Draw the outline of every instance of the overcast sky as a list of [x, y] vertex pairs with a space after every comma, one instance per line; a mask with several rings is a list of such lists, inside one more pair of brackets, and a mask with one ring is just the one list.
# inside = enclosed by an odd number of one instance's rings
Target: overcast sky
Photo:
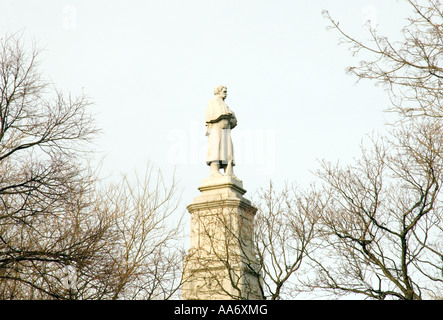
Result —
[[315, 180], [311, 172], [319, 168], [318, 160], [324, 159], [348, 163], [359, 154], [359, 146], [365, 135], [383, 128], [387, 116], [382, 111], [389, 103], [384, 90], [370, 82], [360, 82], [345, 73], [345, 68], [360, 61], [351, 56], [346, 46], [339, 46], [339, 32], [326, 30], [328, 22], [322, 15], [322, 10], [328, 10], [344, 29], [363, 39], [369, 36], [364, 24], [369, 19], [382, 32], [397, 36], [409, 13], [404, 1], [348, 1], [246, 0], [70, 1], [0, 0], [0, 36], [24, 29], [25, 40], [34, 38], [44, 50], [40, 57], [42, 72], [59, 88], [87, 94], [94, 103], [91, 111], [97, 114], [97, 124], [104, 131], [97, 141], [97, 150], [105, 156], [102, 174], [115, 176], [121, 173], [143, 172], [147, 161], [154, 162], [168, 178], [175, 172], [183, 193], [183, 209], [199, 194], [197, 187], [210, 174], [205, 162], [207, 140], [204, 121], [206, 107], [216, 85], [223, 84], [228, 88], [227, 104], [237, 114], [238, 126], [232, 131], [236, 161], [235, 174], [241, 179], [250, 199], [257, 188], [266, 187], [270, 179], [280, 186], [286, 181], [304, 186]]

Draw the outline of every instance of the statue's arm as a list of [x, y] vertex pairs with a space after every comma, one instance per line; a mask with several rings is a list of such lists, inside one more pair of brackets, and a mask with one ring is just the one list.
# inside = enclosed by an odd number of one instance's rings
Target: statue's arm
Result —
[[209, 121], [209, 123], [216, 123], [222, 120], [226, 120], [230, 121], [232, 116], [232, 114], [226, 114], [219, 116], [217, 119]]

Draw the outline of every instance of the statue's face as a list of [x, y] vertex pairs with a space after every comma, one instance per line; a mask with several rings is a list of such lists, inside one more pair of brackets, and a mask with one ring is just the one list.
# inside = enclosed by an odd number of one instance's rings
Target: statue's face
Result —
[[222, 99], [225, 99], [227, 96], [227, 88], [223, 88], [220, 92], [219, 94]]

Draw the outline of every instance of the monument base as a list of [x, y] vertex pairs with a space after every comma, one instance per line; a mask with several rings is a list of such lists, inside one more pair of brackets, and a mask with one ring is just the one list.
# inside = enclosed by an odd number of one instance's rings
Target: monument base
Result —
[[253, 243], [253, 220], [257, 209], [251, 205], [250, 201], [242, 196], [246, 193], [241, 181], [231, 176], [216, 176], [203, 180], [200, 189], [201, 194], [187, 208], [191, 215], [191, 245], [185, 261], [184, 270], [183, 299], [262, 299], [262, 283]]

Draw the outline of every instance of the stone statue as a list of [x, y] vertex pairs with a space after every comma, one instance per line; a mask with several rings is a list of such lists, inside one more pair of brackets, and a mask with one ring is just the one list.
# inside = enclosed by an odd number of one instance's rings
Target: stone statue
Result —
[[208, 149], [206, 162], [210, 167], [210, 176], [222, 176], [219, 170], [223, 167], [225, 175], [227, 175], [236, 178], [233, 173], [234, 160], [233, 147], [231, 137], [231, 131], [237, 124], [237, 120], [234, 113], [228, 107], [224, 100], [227, 98], [227, 88], [221, 85], [214, 88], [214, 97], [209, 101], [206, 112], [206, 124], [207, 128], [206, 132], [206, 136], [208, 136]]

